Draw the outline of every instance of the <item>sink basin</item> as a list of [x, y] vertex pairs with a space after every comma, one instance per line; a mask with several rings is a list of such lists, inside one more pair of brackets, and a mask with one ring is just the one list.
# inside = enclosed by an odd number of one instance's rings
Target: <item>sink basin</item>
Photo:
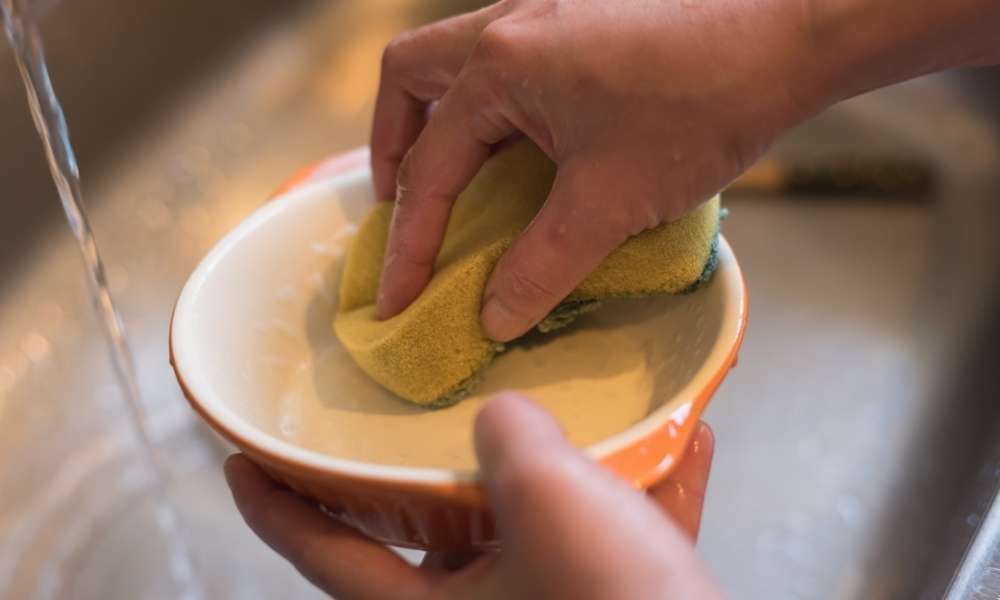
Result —
[[[739, 365], [719, 391], [706, 417], [716, 430], [718, 445], [699, 547], [732, 596], [744, 598], [937, 598], [945, 592], [977, 534], [997, 529], [983, 526], [1000, 474], [1000, 406], [993, 369], [1000, 359], [1000, 322], [992, 316], [1000, 296], [1000, 202], [997, 73], [984, 71], [923, 79], [844, 103], [794, 132], [774, 152], [788, 161], [831, 155], [901, 154], [929, 161], [941, 184], [931, 200], [728, 195], [725, 233], [742, 260], [754, 305]], [[221, 476], [220, 462], [231, 449], [192, 417], [168, 368], [166, 338], [170, 310], [183, 282], [205, 251], [302, 164], [366, 142], [381, 48], [397, 31], [468, 6], [469, 2], [401, 0], [325, 2], [153, 2], [139, 15], [125, 3], [82, 0], [60, 4], [44, 22], [56, 87], [65, 97], [95, 228], [132, 341], [152, 428], [172, 470], [171, 492], [210, 598], [322, 597], [250, 534], [236, 514]], [[5, 200], [0, 217], [0, 598], [171, 598], [166, 552], [157, 541], [147, 471], [138, 456], [87, 294], [81, 264], [60, 213], [6, 48], [0, 48], [0, 166]], [[973, 575], [955, 584], [988, 591]]]

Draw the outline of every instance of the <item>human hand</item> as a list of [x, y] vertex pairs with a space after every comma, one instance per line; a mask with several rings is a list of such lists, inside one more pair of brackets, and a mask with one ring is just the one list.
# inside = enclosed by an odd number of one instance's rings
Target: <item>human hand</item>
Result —
[[[615, 248], [630, 236], [676, 218], [712, 196], [756, 160], [778, 134], [818, 109], [820, 96], [800, 85], [807, 59], [801, 50], [802, 7], [800, 2], [698, 1], [508, 0], [401, 35], [386, 49], [372, 135], [372, 167], [377, 197], [397, 201], [377, 304], [379, 318], [387, 318], [403, 310], [428, 283], [454, 200], [488, 157], [492, 146], [519, 132], [531, 138], [558, 166], [558, 174], [545, 206], [500, 260], [485, 289], [481, 319], [487, 335], [503, 342], [521, 335], [542, 318]], [[428, 104], [441, 99], [428, 118]]]
[[430, 554], [420, 568], [411, 566], [390, 550], [320, 512], [315, 506], [273, 481], [241, 454], [227, 460], [225, 473], [238, 508], [251, 528], [314, 584], [339, 599], [431, 599], [524, 598], [569, 599], [716, 598], [722, 595], [693, 549], [691, 538], [697, 531], [713, 448], [711, 431], [701, 424], [685, 457], [672, 476], [645, 496], [571, 447], [552, 418], [535, 404], [512, 393], [493, 399], [477, 417], [475, 439], [483, 479], [503, 542], [501, 551], [464, 560]]

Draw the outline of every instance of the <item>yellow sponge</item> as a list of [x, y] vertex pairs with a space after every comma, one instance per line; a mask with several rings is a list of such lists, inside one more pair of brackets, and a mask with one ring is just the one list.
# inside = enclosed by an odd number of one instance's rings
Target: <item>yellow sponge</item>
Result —
[[[491, 157], [454, 205], [443, 245], [435, 263], [435, 274], [424, 292], [401, 314], [381, 322], [375, 318], [375, 302], [393, 208], [390, 202], [379, 202], [361, 226], [347, 256], [342, 276], [338, 311], [334, 326], [340, 341], [361, 368], [383, 386], [406, 400], [425, 406], [447, 406], [467, 395], [478, 381], [478, 374], [504, 346], [487, 338], [479, 323], [482, 295], [492, 269], [512, 240], [531, 220], [545, 201], [555, 175], [555, 165], [535, 146], [525, 140]], [[544, 332], [566, 324], [582, 312], [592, 310], [602, 298], [688, 292], [713, 272], [720, 213], [717, 197], [681, 219], [634, 236], [612, 253], [538, 328]]]

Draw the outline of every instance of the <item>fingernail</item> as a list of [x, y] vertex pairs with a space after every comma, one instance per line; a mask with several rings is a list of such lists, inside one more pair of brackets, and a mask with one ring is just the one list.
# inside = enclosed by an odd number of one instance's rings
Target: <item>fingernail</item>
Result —
[[380, 289], [377, 294], [376, 303], [375, 315], [377, 320], [384, 320], [385, 316], [385, 296], [384, 292]]
[[570, 446], [563, 433], [562, 429], [552, 416], [532, 401], [519, 393], [507, 391], [494, 395], [476, 416], [474, 428], [474, 441], [479, 464], [486, 474], [494, 472], [499, 462], [522, 461], [536, 461], [538, 448], [544, 446], [548, 452], [563, 446]]
[[488, 336], [492, 339], [503, 342], [509, 341], [522, 333], [526, 325], [524, 317], [514, 312], [497, 296], [491, 296], [486, 302], [480, 316], [482, 325]]

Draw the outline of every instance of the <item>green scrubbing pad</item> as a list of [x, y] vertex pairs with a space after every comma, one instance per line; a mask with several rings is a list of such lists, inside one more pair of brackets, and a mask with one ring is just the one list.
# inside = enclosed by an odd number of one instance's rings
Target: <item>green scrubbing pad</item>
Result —
[[[493, 267], [518, 233], [528, 224], [545, 201], [555, 175], [555, 165], [535, 146], [525, 140], [491, 157], [456, 202], [435, 267], [435, 275], [421, 295], [399, 315], [381, 322], [375, 318], [375, 302], [393, 208], [390, 202], [379, 202], [361, 225], [346, 259], [341, 282], [339, 306], [334, 325], [338, 338], [359, 366], [380, 384], [406, 400], [425, 406], [447, 406], [465, 397], [478, 382], [481, 371], [504, 346], [487, 338], [479, 323], [482, 294]], [[717, 197], [681, 219], [634, 236], [608, 256], [537, 328], [544, 333], [565, 325], [581, 314], [597, 308], [601, 299], [689, 291], [710, 275], [715, 266], [715, 247], [719, 223], [719, 205]]]

